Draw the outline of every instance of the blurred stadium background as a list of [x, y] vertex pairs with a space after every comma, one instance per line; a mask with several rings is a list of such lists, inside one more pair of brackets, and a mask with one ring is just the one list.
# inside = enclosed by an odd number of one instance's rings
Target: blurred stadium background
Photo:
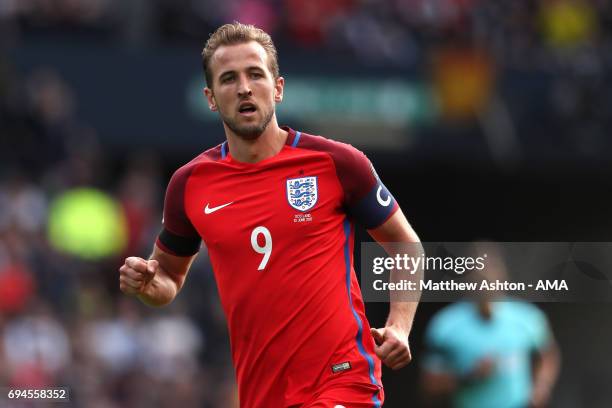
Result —
[[[271, 33], [279, 48], [281, 70], [286, 79], [286, 100], [279, 108], [279, 123], [346, 141], [366, 151], [424, 241], [463, 241], [486, 238], [502, 241], [610, 241], [612, 152], [612, 2], [601, 0], [225, 0], [1, 0], [0, 5], [0, 386], [70, 386], [74, 407], [233, 407], [236, 399], [225, 326], [205, 250], [201, 254], [179, 299], [169, 309], [153, 310], [119, 294], [117, 269], [126, 254], [147, 256], [160, 225], [163, 191], [172, 171], [204, 149], [224, 140], [222, 127], [201, 100], [200, 50], [212, 29], [232, 20], [256, 24]], [[555, 407], [612, 407], [612, 306], [604, 303], [542, 304], [562, 349], [563, 368], [551, 405]], [[427, 406], [418, 389], [418, 368], [424, 326], [440, 304], [422, 304], [412, 334], [414, 364], [399, 372], [384, 371], [388, 407]], [[387, 305], [369, 304], [368, 314], [373, 325], [383, 325]]]

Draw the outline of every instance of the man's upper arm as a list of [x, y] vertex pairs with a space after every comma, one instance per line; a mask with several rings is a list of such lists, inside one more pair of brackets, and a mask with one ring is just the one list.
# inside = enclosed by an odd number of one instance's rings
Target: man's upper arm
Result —
[[304, 140], [304, 147], [316, 150], [322, 150], [329, 154], [333, 162], [338, 180], [343, 192], [342, 204], [348, 216], [367, 229], [378, 227], [393, 215], [398, 208], [394, 198], [382, 183], [369, 160], [363, 152], [348, 144], [317, 137], [313, 137]]
[[157, 260], [161, 268], [176, 285], [177, 291], [180, 290], [183, 285], [188, 272], [191, 265], [196, 258], [197, 254], [189, 256], [179, 256], [166, 252], [156, 244], [154, 245], [153, 254], [151, 255], [151, 259]]
[[201, 246], [201, 238], [188, 216], [185, 208], [186, 192], [188, 180], [195, 166], [194, 161], [177, 170], [173, 175], [167, 187], [165, 196], [162, 222], [163, 227], [156, 241], [151, 259], [157, 260], [162, 269], [175, 284], [180, 291], [188, 271]]
[[553, 359], [558, 359], [558, 347], [547, 318], [543, 311], [539, 309], [534, 305], [528, 305], [530, 313], [526, 315], [529, 317], [530, 327], [526, 331], [530, 336], [530, 341], [533, 352], [537, 358], [542, 359], [552, 358]]
[[523, 326], [522, 330], [528, 337], [530, 348], [537, 352], [544, 350], [554, 343], [554, 339], [546, 316], [543, 311], [533, 304], [525, 303], [519, 303], [517, 306], [517, 317]]
[[400, 208], [399, 208], [391, 217], [378, 227], [368, 230], [368, 232], [373, 239], [380, 243], [389, 242], [420, 242], [419, 238], [407, 220]]
[[452, 368], [449, 350], [446, 343], [444, 334], [445, 318], [441, 315], [437, 315], [430, 323], [426, 330], [424, 338], [425, 350], [421, 363], [422, 376], [421, 379], [423, 389], [428, 396], [433, 397], [439, 397], [450, 393], [454, 391], [457, 385], [456, 378], [456, 374]]
[[191, 163], [182, 167], [174, 173], [167, 187], [164, 204], [163, 215], [163, 228], [158, 237], [155, 245], [168, 254], [180, 257], [190, 257], [196, 254], [199, 250], [201, 243], [201, 239], [196, 229], [189, 218], [185, 209], [185, 205], [187, 182], [196, 164]]

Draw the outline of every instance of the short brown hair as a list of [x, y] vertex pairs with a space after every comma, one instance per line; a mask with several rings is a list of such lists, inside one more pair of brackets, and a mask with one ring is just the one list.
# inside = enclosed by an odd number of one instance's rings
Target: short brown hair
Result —
[[213, 80], [210, 68], [210, 62], [215, 51], [220, 47], [226, 45], [233, 45], [255, 41], [261, 45], [267, 53], [268, 57], [269, 68], [275, 79], [279, 77], [279, 69], [276, 48], [269, 34], [262, 30], [252, 25], [248, 25], [235, 22], [230, 24], [226, 24], [218, 28], [209, 38], [202, 52], [202, 61], [206, 82], [208, 87], [212, 88]]

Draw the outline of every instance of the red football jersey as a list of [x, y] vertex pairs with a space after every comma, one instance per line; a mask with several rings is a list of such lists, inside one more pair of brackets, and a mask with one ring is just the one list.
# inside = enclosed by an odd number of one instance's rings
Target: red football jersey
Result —
[[283, 128], [289, 132], [286, 144], [277, 155], [253, 164], [233, 160], [226, 142], [201, 154], [174, 174], [167, 189], [164, 212], [164, 228], [156, 243], [163, 251], [181, 256], [190, 256], [197, 252], [202, 238], [207, 247], [229, 328], [232, 356], [236, 371], [241, 406], [248, 408], [268, 408], [298, 406], [333, 386], [350, 383], [371, 387], [372, 406], [382, 406], [381, 368], [365, 313], [361, 294], [353, 267], [354, 220], [369, 228], [379, 226], [391, 216], [398, 207], [394, 199], [380, 181], [365, 155], [349, 145]]

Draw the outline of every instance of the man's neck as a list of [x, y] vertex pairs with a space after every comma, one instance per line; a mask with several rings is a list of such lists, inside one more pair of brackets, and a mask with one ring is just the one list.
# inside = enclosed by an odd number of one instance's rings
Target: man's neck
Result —
[[289, 133], [280, 128], [275, 120], [273, 119], [263, 133], [257, 138], [253, 140], [246, 140], [234, 134], [231, 130], [226, 127], [226, 135], [231, 156], [237, 161], [247, 163], [255, 163], [277, 155], [285, 144]]
[[482, 319], [487, 320], [491, 320], [493, 312], [493, 304], [489, 301], [481, 301], [479, 302], [478, 303], [478, 311]]

